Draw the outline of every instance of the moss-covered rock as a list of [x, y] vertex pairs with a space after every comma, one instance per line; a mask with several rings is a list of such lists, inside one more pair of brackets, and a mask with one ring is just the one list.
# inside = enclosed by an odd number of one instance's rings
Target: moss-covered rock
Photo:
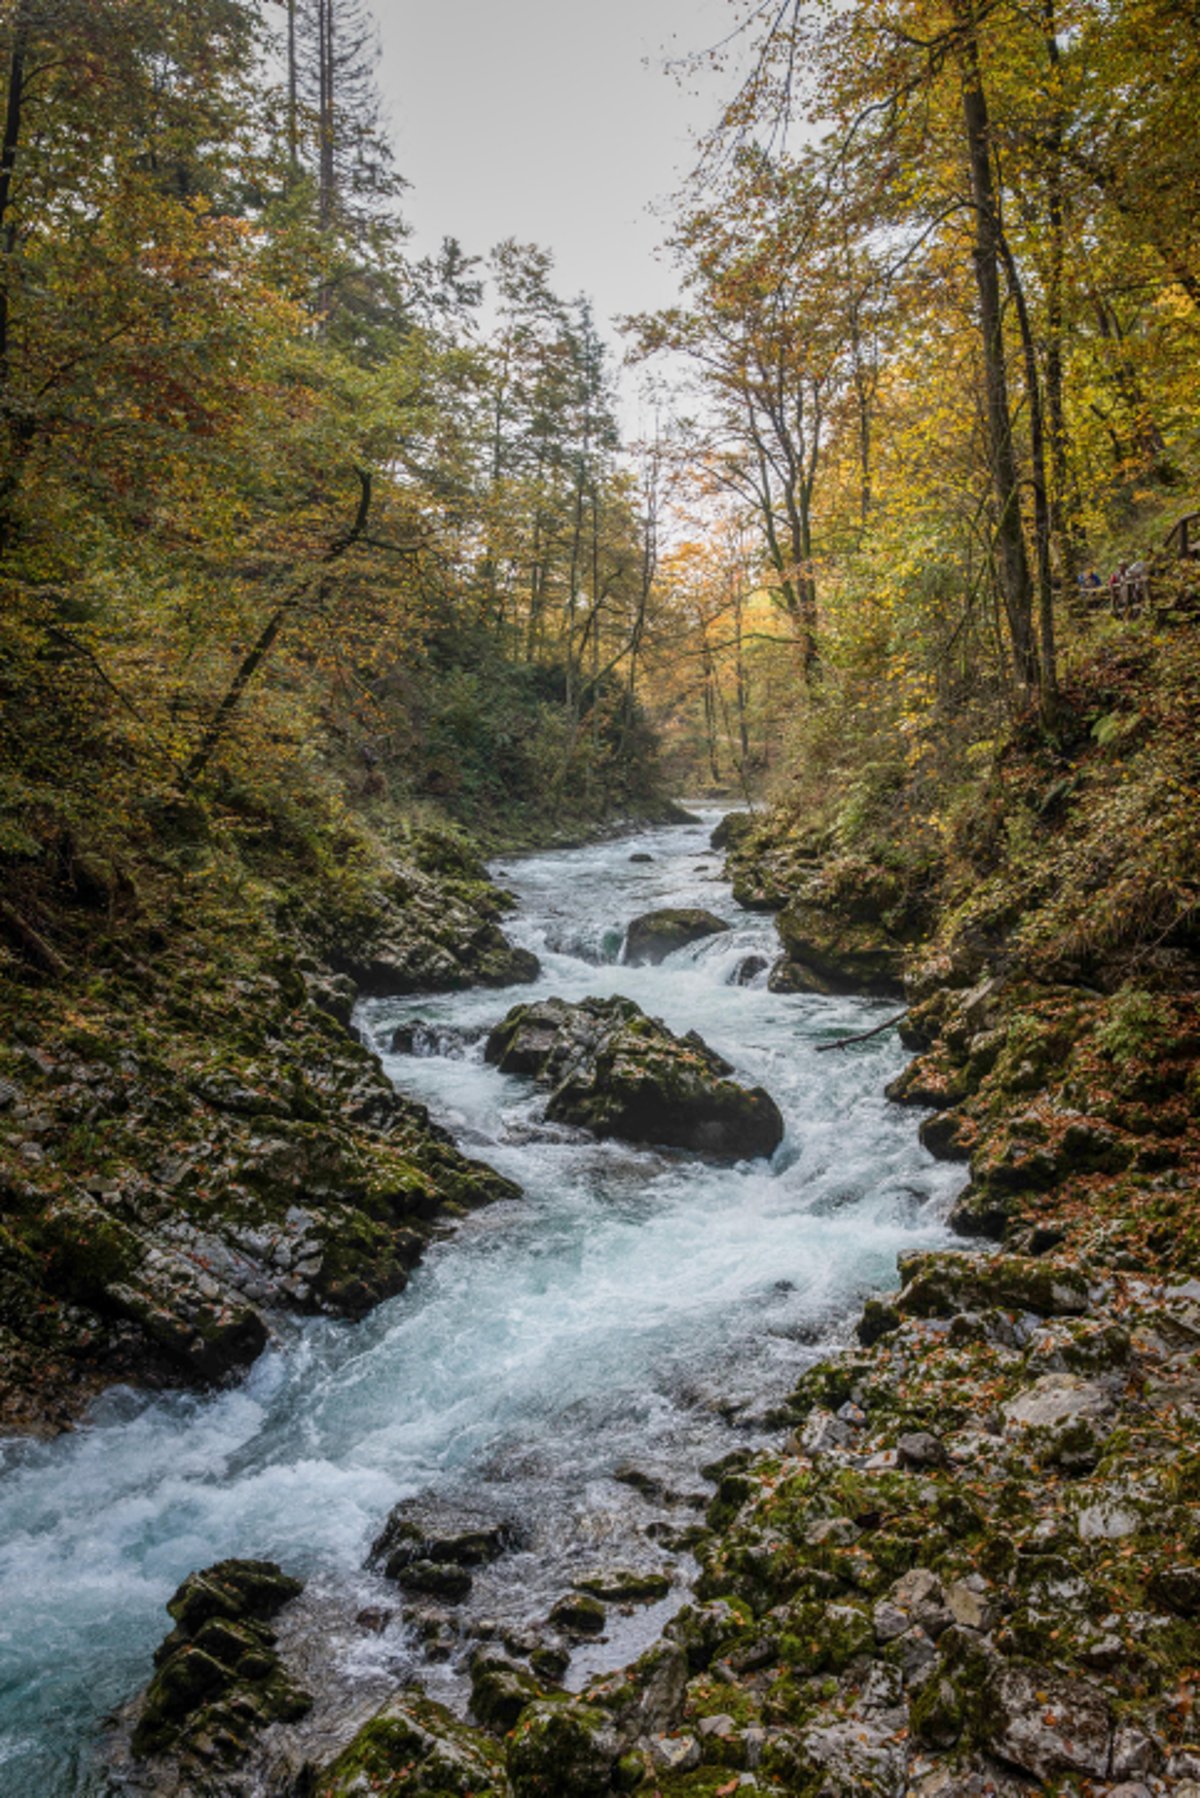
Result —
[[782, 1139], [784, 1126], [776, 1104], [762, 1088], [747, 1089], [727, 1078], [731, 1067], [693, 1032], [680, 1039], [629, 1000], [618, 996], [573, 1004], [556, 998], [514, 1008], [489, 1036], [485, 1057], [504, 1071], [527, 1073], [551, 1089], [546, 1116], [590, 1129], [599, 1136], [680, 1147], [731, 1160], [771, 1154]]
[[132, 1754], [141, 1759], [169, 1752], [178, 1759], [234, 1765], [249, 1753], [254, 1732], [270, 1723], [303, 1717], [313, 1702], [288, 1674], [276, 1651], [276, 1638], [266, 1622], [302, 1591], [301, 1582], [288, 1577], [274, 1563], [228, 1560], [188, 1578], [167, 1605], [176, 1626], [155, 1654], [156, 1672], [142, 1701], [132, 1739]]
[[546, 1701], [531, 1705], [523, 1714], [508, 1743], [507, 1767], [514, 1798], [609, 1798], [619, 1753], [618, 1736], [606, 1711], [571, 1701]]
[[501, 1749], [484, 1735], [463, 1725], [447, 1710], [417, 1693], [405, 1692], [392, 1701], [358, 1732], [351, 1743], [334, 1761], [316, 1773], [311, 1788], [318, 1798], [358, 1798], [363, 1792], [386, 1792], [390, 1798], [511, 1798]]

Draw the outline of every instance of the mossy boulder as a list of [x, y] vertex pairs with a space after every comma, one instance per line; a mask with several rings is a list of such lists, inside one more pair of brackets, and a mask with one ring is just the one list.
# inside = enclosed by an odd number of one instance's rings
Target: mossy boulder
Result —
[[812, 899], [793, 899], [777, 917], [777, 927], [785, 949], [790, 989], [824, 994], [860, 993], [884, 996], [901, 996], [904, 949], [878, 922], [844, 917], [836, 908]]
[[481, 1724], [502, 1734], [512, 1729], [527, 1706], [546, 1695], [545, 1687], [528, 1671], [502, 1656], [485, 1652], [474, 1657], [471, 1666], [471, 1710]]
[[594, 1635], [602, 1633], [608, 1620], [604, 1605], [596, 1598], [585, 1592], [575, 1592], [562, 1597], [552, 1607], [548, 1622], [572, 1634], [581, 1635]]
[[667, 1574], [656, 1571], [625, 1568], [602, 1568], [582, 1575], [576, 1582], [578, 1589], [602, 1601], [620, 1603], [653, 1603], [665, 1598], [670, 1591], [671, 1581]]
[[145, 1694], [132, 1738], [132, 1753], [140, 1759], [168, 1752], [184, 1760], [191, 1756], [232, 1766], [248, 1754], [254, 1732], [272, 1722], [297, 1720], [311, 1708], [312, 1699], [296, 1685], [280, 1661], [268, 1620], [302, 1591], [302, 1584], [269, 1562], [227, 1560], [187, 1579], [166, 1606], [176, 1626], [155, 1654], [156, 1672]]
[[903, 1285], [894, 1302], [902, 1316], [948, 1319], [962, 1312], [984, 1311], [997, 1306], [1047, 1317], [1073, 1317], [1087, 1314], [1094, 1301], [1093, 1285], [1083, 1270], [1069, 1263], [1007, 1255], [976, 1255], [947, 1251], [933, 1251], [899, 1257], [899, 1269]]
[[485, 1058], [503, 1071], [528, 1074], [552, 1089], [546, 1116], [555, 1121], [583, 1126], [598, 1136], [689, 1149], [725, 1160], [771, 1155], [782, 1139], [785, 1127], [777, 1106], [761, 1087], [747, 1089], [727, 1078], [732, 1068], [693, 1032], [679, 1039], [661, 1021], [650, 1018], [632, 1001], [620, 996], [572, 1004], [557, 998], [514, 1008], [488, 1038]]
[[711, 936], [728, 932], [732, 926], [711, 912], [700, 908], [665, 908], [638, 916], [629, 924], [625, 938], [624, 959], [629, 965], [658, 964], [672, 953]]
[[754, 829], [759, 821], [754, 813], [747, 811], [735, 811], [726, 814], [715, 827], [710, 836], [710, 846], [715, 850], [728, 850], [743, 842]]
[[511, 1798], [501, 1748], [485, 1735], [459, 1722], [450, 1712], [418, 1693], [405, 1692], [390, 1702], [360, 1730], [346, 1749], [331, 1763], [316, 1774], [312, 1789], [324, 1798], [357, 1798], [364, 1792], [386, 1791], [390, 1798]]
[[902, 994], [904, 969], [927, 921], [920, 893], [892, 870], [862, 857], [847, 856], [828, 861], [793, 888], [777, 920], [786, 960], [771, 982], [777, 988], [825, 993], [859, 992], [893, 997]]
[[510, 1739], [507, 1754], [507, 1767], [514, 1798], [610, 1798], [620, 1743], [611, 1719], [604, 1710], [572, 1701], [543, 1701], [527, 1707]]

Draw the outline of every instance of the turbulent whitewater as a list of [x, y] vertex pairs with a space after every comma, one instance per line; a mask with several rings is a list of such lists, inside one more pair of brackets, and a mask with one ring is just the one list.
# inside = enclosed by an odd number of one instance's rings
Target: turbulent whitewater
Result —
[[[482, 1507], [520, 1522], [523, 1545], [480, 1576], [457, 1625], [462, 1633], [519, 1630], [539, 1621], [582, 1569], [607, 1563], [666, 1569], [676, 1582], [669, 1600], [613, 1619], [607, 1638], [576, 1655], [568, 1682], [635, 1654], [686, 1596], [686, 1525], [696, 1520], [704, 1465], [765, 1433], [771, 1408], [829, 1343], [840, 1341], [861, 1298], [894, 1282], [897, 1252], [939, 1244], [960, 1173], [932, 1161], [917, 1143], [913, 1114], [887, 1104], [882, 1088], [904, 1059], [893, 1033], [840, 1053], [818, 1055], [816, 1046], [887, 1016], [874, 1002], [769, 994], [763, 973], [739, 984], [748, 957], [770, 960], [779, 950], [771, 920], [738, 913], [707, 840], [717, 812], [696, 824], [500, 864], [521, 905], [508, 933], [543, 959], [536, 987], [367, 1004], [358, 1019], [401, 1089], [425, 1102], [465, 1148], [521, 1184], [525, 1197], [476, 1215], [431, 1252], [407, 1291], [361, 1323], [288, 1323], [243, 1386], [211, 1397], [108, 1394], [77, 1433], [53, 1443], [9, 1443], [0, 1450], [0, 1794], [7, 1798], [103, 1790], [94, 1758], [105, 1714], [143, 1684], [167, 1622], [162, 1606], [185, 1573], [230, 1554], [271, 1558], [311, 1581], [291, 1631], [308, 1683], [323, 1682], [313, 1742], [417, 1669], [435, 1695], [462, 1702], [454, 1654], [428, 1669], [397, 1592], [361, 1567], [389, 1507], [408, 1495]], [[517, 998], [620, 994], [680, 1032], [697, 1028], [747, 1084], [763, 1084], [782, 1108], [788, 1132], [773, 1161], [725, 1166], [589, 1138], [542, 1123], [545, 1094], [484, 1064], [482, 1037]], [[623, 929], [634, 915], [665, 905], [706, 906], [735, 926], [652, 967], [619, 965]], [[354, 1621], [365, 1606], [394, 1613], [381, 1635]], [[407, 1024], [416, 1053], [392, 1054], [391, 1040]], [[641, 1492], [613, 1475], [644, 1474]]]

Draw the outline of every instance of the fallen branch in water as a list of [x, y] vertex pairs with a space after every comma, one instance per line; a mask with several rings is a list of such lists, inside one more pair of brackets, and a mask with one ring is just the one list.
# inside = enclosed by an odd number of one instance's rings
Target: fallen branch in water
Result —
[[867, 1031], [830, 1042], [817, 1045], [817, 1053], [823, 1053], [844, 1049], [852, 1045], [869, 1040], [902, 1023], [909, 1014], [907, 1010]]

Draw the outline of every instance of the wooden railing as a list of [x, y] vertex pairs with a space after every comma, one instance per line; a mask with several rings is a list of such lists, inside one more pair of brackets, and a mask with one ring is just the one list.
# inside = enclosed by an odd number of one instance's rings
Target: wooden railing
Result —
[[1179, 560], [1200, 559], [1200, 510], [1180, 518], [1164, 541], [1164, 551], [1175, 554]]

